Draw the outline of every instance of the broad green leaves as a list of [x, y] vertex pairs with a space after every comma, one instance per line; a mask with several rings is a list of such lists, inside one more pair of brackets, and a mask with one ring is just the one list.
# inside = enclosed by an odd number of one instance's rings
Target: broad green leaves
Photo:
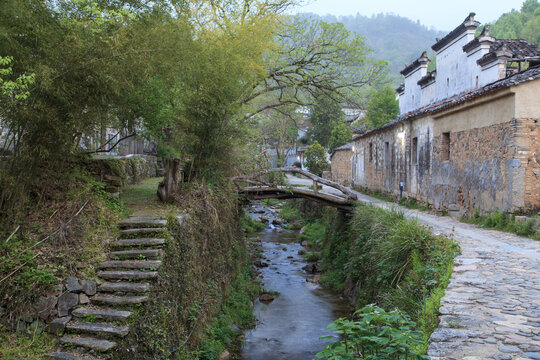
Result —
[[412, 330], [417, 326], [407, 315], [397, 311], [387, 312], [375, 305], [368, 305], [355, 312], [354, 317], [358, 320], [351, 320], [340, 318], [328, 326], [328, 330], [333, 330], [335, 334], [339, 335], [339, 341], [330, 344], [322, 351], [316, 355], [316, 359], [340, 360], [355, 359], [381, 360], [386, 359], [392, 360], [411, 359], [424, 360], [430, 357], [413, 352], [414, 347], [422, 344], [422, 332]]
[[29, 86], [35, 82], [35, 74], [25, 75], [27, 74], [22, 74], [14, 78], [13, 75], [13, 70], [11, 66], [14, 58], [10, 56], [4, 57], [0, 57], [0, 95], [9, 97], [15, 100], [26, 100], [30, 94], [29, 90]]

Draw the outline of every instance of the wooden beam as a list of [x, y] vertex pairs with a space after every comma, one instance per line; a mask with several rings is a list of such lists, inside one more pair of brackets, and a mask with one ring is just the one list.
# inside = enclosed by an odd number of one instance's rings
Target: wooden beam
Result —
[[261, 177], [270, 173], [278, 172], [291, 173], [295, 173], [300, 174], [316, 182], [339, 190], [349, 198], [355, 200], [357, 199], [357, 195], [352, 191], [348, 188], [338, 183], [325, 179], [303, 170], [295, 167], [289, 167], [287, 168], [279, 168], [271, 169], [259, 172], [250, 176], [239, 176], [231, 178], [232, 181], [235, 182], [239, 180], [256, 179]]

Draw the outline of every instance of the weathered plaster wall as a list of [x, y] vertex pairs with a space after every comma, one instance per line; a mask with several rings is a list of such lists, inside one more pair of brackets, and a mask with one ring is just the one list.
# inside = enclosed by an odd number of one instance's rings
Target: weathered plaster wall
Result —
[[351, 159], [353, 155], [353, 151], [349, 149], [347, 150], [338, 150], [334, 152], [331, 158], [331, 168], [332, 180], [343, 184], [350, 185], [352, 178], [352, 172]]

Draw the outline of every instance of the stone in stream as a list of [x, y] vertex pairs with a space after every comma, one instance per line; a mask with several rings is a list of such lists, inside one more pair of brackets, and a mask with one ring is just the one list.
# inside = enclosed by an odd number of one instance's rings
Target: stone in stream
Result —
[[264, 303], [269, 303], [273, 301], [275, 297], [267, 293], [264, 293], [260, 295], [259, 300]]
[[231, 356], [229, 352], [226, 350], [220, 355], [219, 360], [229, 360]]
[[261, 268], [268, 267], [269, 265], [269, 264], [264, 262], [260, 260], [258, 260], [254, 262], [254, 265], [259, 268]]

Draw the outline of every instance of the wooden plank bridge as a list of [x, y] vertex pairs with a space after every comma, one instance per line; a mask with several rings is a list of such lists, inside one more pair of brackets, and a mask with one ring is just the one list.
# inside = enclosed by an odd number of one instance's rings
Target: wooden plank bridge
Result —
[[[268, 199], [270, 198], [277, 199], [304, 198], [320, 202], [326, 205], [332, 206], [346, 212], [352, 212], [354, 203], [357, 199], [357, 195], [348, 188], [340, 184], [320, 177], [298, 168], [291, 167], [289, 168], [278, 168], [260, 172], [252, 175], [238, 176], [231, 179], [236, 186], [238, 195], [253, 200]], [[262, 180], [267, 174], [280, 172], [287, 174], [299, 174], [313, 181], [312, 189], [308, 187], [299, 185], [280, 185], [266, 182]], [[339, 191], [326, 191], [319, 185], [323, 185]]]

